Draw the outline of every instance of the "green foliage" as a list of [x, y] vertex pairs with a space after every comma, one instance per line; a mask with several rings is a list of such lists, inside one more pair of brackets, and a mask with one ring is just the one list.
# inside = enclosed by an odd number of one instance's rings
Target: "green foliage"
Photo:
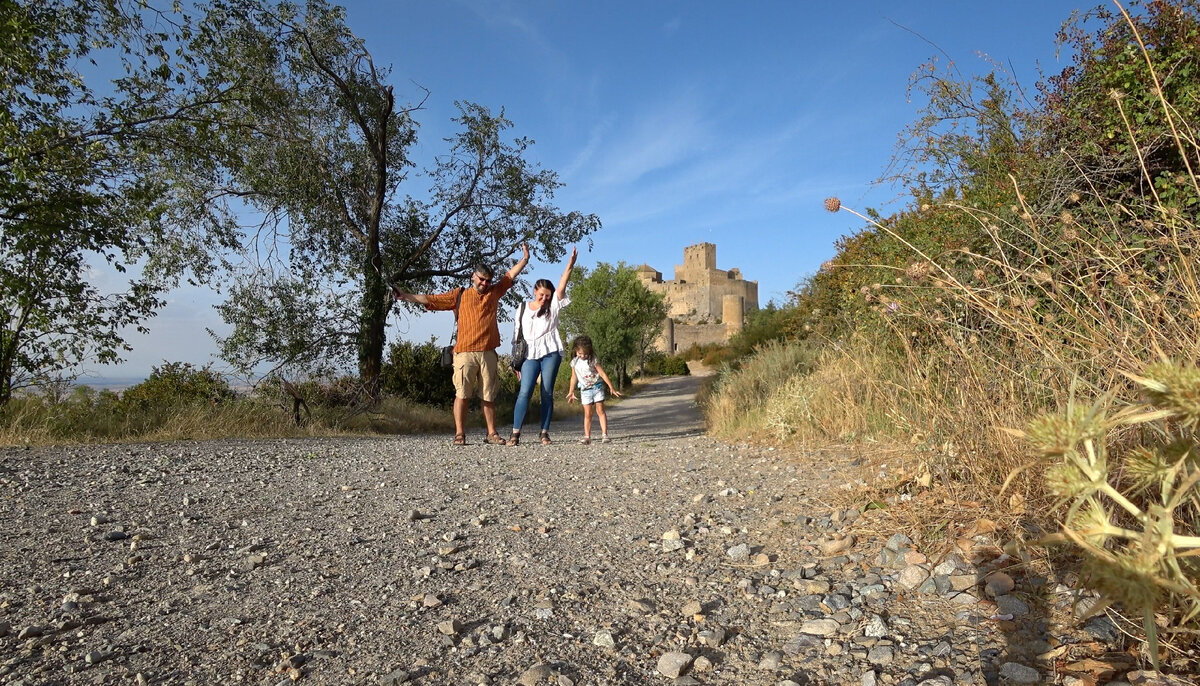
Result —
[[676, 375], [683, 376], [690, 375], [690, 371], [684, 358], [678, 355], [667, 355], [659, 351], [653, 351], [647, 355], [643, 369], [644, 373], [651, 375], [661, 375], [665, 376]]
[[152, 367], [151, 373], [146, 380], [125, 390], [121, 395], [120, 403], [128, 407], [143, 410], [158, 407], [172, 409], [191, 404], [216, 404], [233, 399], [236, 395], [225, 378], [212, 370], [210, 365], [198, 368], [189, 363], [179, 362], [167, 362], [160, 366]]
[[652, 349], [655, 338], [659, 335], [667, 310], [663, 297], [650, 291], [639, 279], [634, 269], [621, 262], [616, 266], [601, 262], [591, 271], [578, 267], [570, 282], [570, 305], [563, 309], [561, 316], [562, 327], [568, 339], [587, 334], [592, 339], [596, 354], [615, 384], [623, 388], [625, 380], [629, 378], [628, 367], [631, 362], [641, 362]]
[[255, 234], [235, 234], [234, 243], [266, 244], [267, 250], [247, 254], [221, 313], [234, 332], [221, 340], [223, 356], [245, 371], [262, 361], [307, 369], [317, 364], [324, 371], [354, 360], [369, 394], [376, 393], [383, 365], [386, 318], [393, 304], [390, 287], [423, 293], [459, 284], [478, 260], [503, 261], [527, 241], [536, 257], [555, 262], [564, 250], [600, 227], [596, 216], [561, 211], [551, 203], [559, 182], [553, 172], [538, 169], [528, 158], [529, 139], [504, 140], [513, 123], [479, 104], [459, 103], [458, 132], [448, 140], [449, 148], [421, 178], [430, 179], [430, 187], [406, 191], [409, 148], [417, 142], [416, 114], [424, 99], [406, 105], [398, 102], [388, 70], [375, 65], [365, 45], [345, 27], [345, 9], [315, 0], [303, 4], [260, 0], [213, 1], [187, 45], [194, 58], [192, 80], [204, 86], [193, 94], [198, 115], [172, 133], [177, 138], [203, 142], [173, 151], [173, 182], [190, 194], [201, 194], [217, 177], [227, 182], [229, 192], [198, 210], [200, 216], [217, 225], [247, 202], [263, 219]]
[[389, 347], [383, 370], [382, 387], [384, 392], [427, 405], [448, 406], [453, 400], [455, 394], [451, 372], [440, 367], [440, 347], [436, 343], [436, 339], [432, 338], [427, 342], [418, 344], [403, 340], [393, 342]]
[[[77, 366], [86, 361], [114, 363], [128, 347], [122, 330], [138, 329], [162, 302], [160, 294], [174, 283], [185, 263], [175, 257], [187, 242], [163, 216], [171, 194], [147, 153], [158, 145], [157, 123], [178, 116], [162, 89], [168, 34], [146, 29], [146, 18], [161, 19], [153, 9], [95, 0], [47, 0], [39, 2], [0, 2], [0, 92], [6, 94], [0, 102], [0, 406], [18, 389], [74, 376]], [[78, 68], [101, 55], [118, 56], [129, 69], [144, 68], [157, 75], [136, 83], [125, 78], [97, 85]], [[119, 273], [136, 264], [140, 273], [110, 292], [98, 287], [92, 270], [102, 264]]]

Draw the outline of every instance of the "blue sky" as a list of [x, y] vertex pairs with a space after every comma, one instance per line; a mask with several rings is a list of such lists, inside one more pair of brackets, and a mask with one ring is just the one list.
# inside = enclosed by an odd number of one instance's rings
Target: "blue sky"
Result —
[[[747, 279], [758, 281], [760, 302], [782, 302], [799, 281], [833, 256], [835, 239], [862, 227], [850, 214], [825, 212], [822, 199], [834, 195], [856, 210], [872, 206], [886, 213], [900, 209], [901, 189], [875, 185], [895, 149], [899, 132], [918, 115], [920, 99], [909, 100], [908, 77], [929, 58], [950, 59], [964, 73], [986, 72], [992, 59], [1012, 70], [1030, 94], [1041, 73], [1054, 74], [1067, 64], [1055, 45], [1055, 33], [1072, 12], [1095, 4], [1057, 0], [1000, 2], [965, 0], [847, 0], [842, 2], [671, 0], [604, 1], [532, 0], [357, 0], [346, 3], [348, 25], [365, 43], [378, 65], [390, 65], [398, 101], [415, 101], [429, 90], [414, 157], [422, 164], [445, 150], [443, 139], [453, 134], [454, 101], [473, 101], [504, 112], [515, 125], [510, 134], [533, 139], [529, 158], [558, 173], [565, 186], [554, 197], [559, 208], [597, 214], [603, 223], [590, 252], [581, 247], [580, 265], [589, 267], [599, 262], [649, 264], [671, 279], [687, 244], [715, 242], [719, 269], [740, 268]], [[215, 348], [204, 328], [221, 329], [213, 294], [199, 288], [173, 292], [169, 307], [148, 323], [151, 334], [129, 336], [134, 348], [126, 364], [93, 371], [104, 377], [143, 376], [163, 360], [208, 363]], [[432, 335], [448, 338], [453, 318], [443, 313], [399, 318], [389, 334], [423, 342]], [[533, 263], [524, 277], [557, 279], [563, 266]]]

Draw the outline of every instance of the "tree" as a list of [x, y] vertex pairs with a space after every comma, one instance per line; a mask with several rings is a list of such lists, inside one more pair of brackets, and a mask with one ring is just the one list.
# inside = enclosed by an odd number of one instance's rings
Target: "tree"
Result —
[[[187, 262], [175, 258], [179, 250], [194, 244], [169, 230], [162, 213], [170, 191], [152, 167], [146, 151], [156, 144], [158, 124], [182, 114], [166, 96], [171, 76], [166, 47], [173, 34], [147, 29], [149, 25], [179, 26], [172, 19], [146, 6], [96, 0], [47, 0], [32, 2], [0, 1], [0, 90], [6, 94], [0, 104], [0, 406], [8, 401], [16, 389], [73, 376], [78, 365], [86, 361], [113, 363], [129, 348], [120, 331], [130, 325], [144, 331], [143, 323], [162, 303], [160, 295], [175, 283]], [[77, 66], [102, 54], [118, 57], [127, 74], [105, 85], [106, 96], [97, 95]], [[133, 264], [141, 266], [122, 292], [107, 292], [96, 285], [92, 270], [99, 262], [122, 274]], [[144, 79], [127, 78], [135, 71], [144, 73]]]
[[448, 141], [450, 149], [428, 173], [432, 186], [420, 194], [400, 197], [407, 170], [414, 165], [406, 155], [418, 136], [415, 114], [424, 104], [398, 105], [388, 75], [344, 24], [344, 10], [311, 0], [303, 8], [289, 1], [273, 5], [257, 0], [215, 1], [189, 48], [198, 57], [195, 79], [207, 85], [196, 101], [208, 103], [205, 114], [176, 135], [206, 144], [182, 149], [179, 183], [199, 191], [218, 179], [224, 184], [208, 206], [214, 216], [230, 216], [241, 202], [258, 212], [259, 223], [247, 229], [243, 243], [260, 249], [232, 279], [231, 297], [219, 310], [234, 332], [221, 340], [223, 356], [247, 371], [260, 363], [339, 366], [353, 358], [370, 397], [376, 397], [382, 367], [387, 317], [392, 307], [391, 286], [415, 292], [446, 287], [468, 275], [479, 260], [499, 264], [526, 241], [536, 257], [553, 262], [562, 255], [562, 246], [575, 243], [601, 226], [596, 216], [562, 212], [549, 203], [559, 183], [555, 174], [537, 169], [523, 158], [531, 140], [502, 140], [512, 123], [479, 104], [459, 103], [461, 131]]
[[570, 304], [563, 311], [561, 317], [564, 329], [572, 337], [585, 334], [592, 339], [597, 356], [617, 373], [619, 386], [623, 387], [629, 361], [636, 359], [641, 364], [660, 332], [667, 313], [667, 307], [663, 297], [650, 291], [639, 279], [635, 270], [621, 262], [615, 266], [601, 262], [591, 271], [577, 267], [570, 283]]

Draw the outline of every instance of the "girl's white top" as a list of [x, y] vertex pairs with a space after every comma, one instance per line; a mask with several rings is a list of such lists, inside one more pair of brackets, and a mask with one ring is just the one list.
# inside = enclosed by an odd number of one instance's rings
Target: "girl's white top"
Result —
[[[546, 316], [536, 317], [536, 309], [531, 309], [527, 302], [524, 307], [523, 313], [519, 319], [522, 329], [522, 334], [528, 345], [527, 359], [539, 359], [553, 352], [561, 352], [564, 348], [559, 328], [559, 316], [561, 308], [570, 304], [570, 297], [559, 300], [556, 290], [552, 295], [549, 310]], [[518, 328], [514, 321], [513, 340], [516, 340]]]
[[589, 388], [600, 384], [601, 379], [593, 361], [576, 356], [571, 358], [570, 365], [575, 372], [578, 385], [581, 390]]

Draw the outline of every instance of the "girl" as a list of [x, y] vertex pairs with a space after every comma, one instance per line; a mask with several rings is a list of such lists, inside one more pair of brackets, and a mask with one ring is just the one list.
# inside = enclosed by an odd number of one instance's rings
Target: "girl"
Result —
[[514, 339], [524, 338], [528, 346], [527, 357], [517, 371], [520, 387], [514, 409], [513, 430], [506, 444], [513, 446], [519, 445], [521, 429], [539, 376], [541, 380], [541, 423], [540, 442], [544, 445], [550, 444], [549, 429], [553, 411], [553, 390], [562, 356], [562, 338], [559, 332], [559, 315], [561, 309], [571, 302], [566, 296], [566, 288], [577, 257], [577, 248], [573, 248], [557, 288], [548, 279], [539, 279], [535, 284], [533, 301], [526, 304], [520, 309], [514, 323]]
[[573, 402], [576, 398], [574, 390], [577, 383], [580, 390], [579, 398], [583, 406], [584, 437], [579, 442], [586, 445], [591, 443], [591, 429], [593, 408], [598, 417], [602, 434], [601, 443], [610, 443], [607, 428], [607, 419], [604, 406], [605, 395], [604, 386], [616, 398], [622, 395], [614, 389], [606, 373], [596, 360], [591, 339], [587, 336], [580, 336], [571, 344], [574, 355], [570, 362], [571, 371], [570, 388], [567, 395], [568, 403]]

